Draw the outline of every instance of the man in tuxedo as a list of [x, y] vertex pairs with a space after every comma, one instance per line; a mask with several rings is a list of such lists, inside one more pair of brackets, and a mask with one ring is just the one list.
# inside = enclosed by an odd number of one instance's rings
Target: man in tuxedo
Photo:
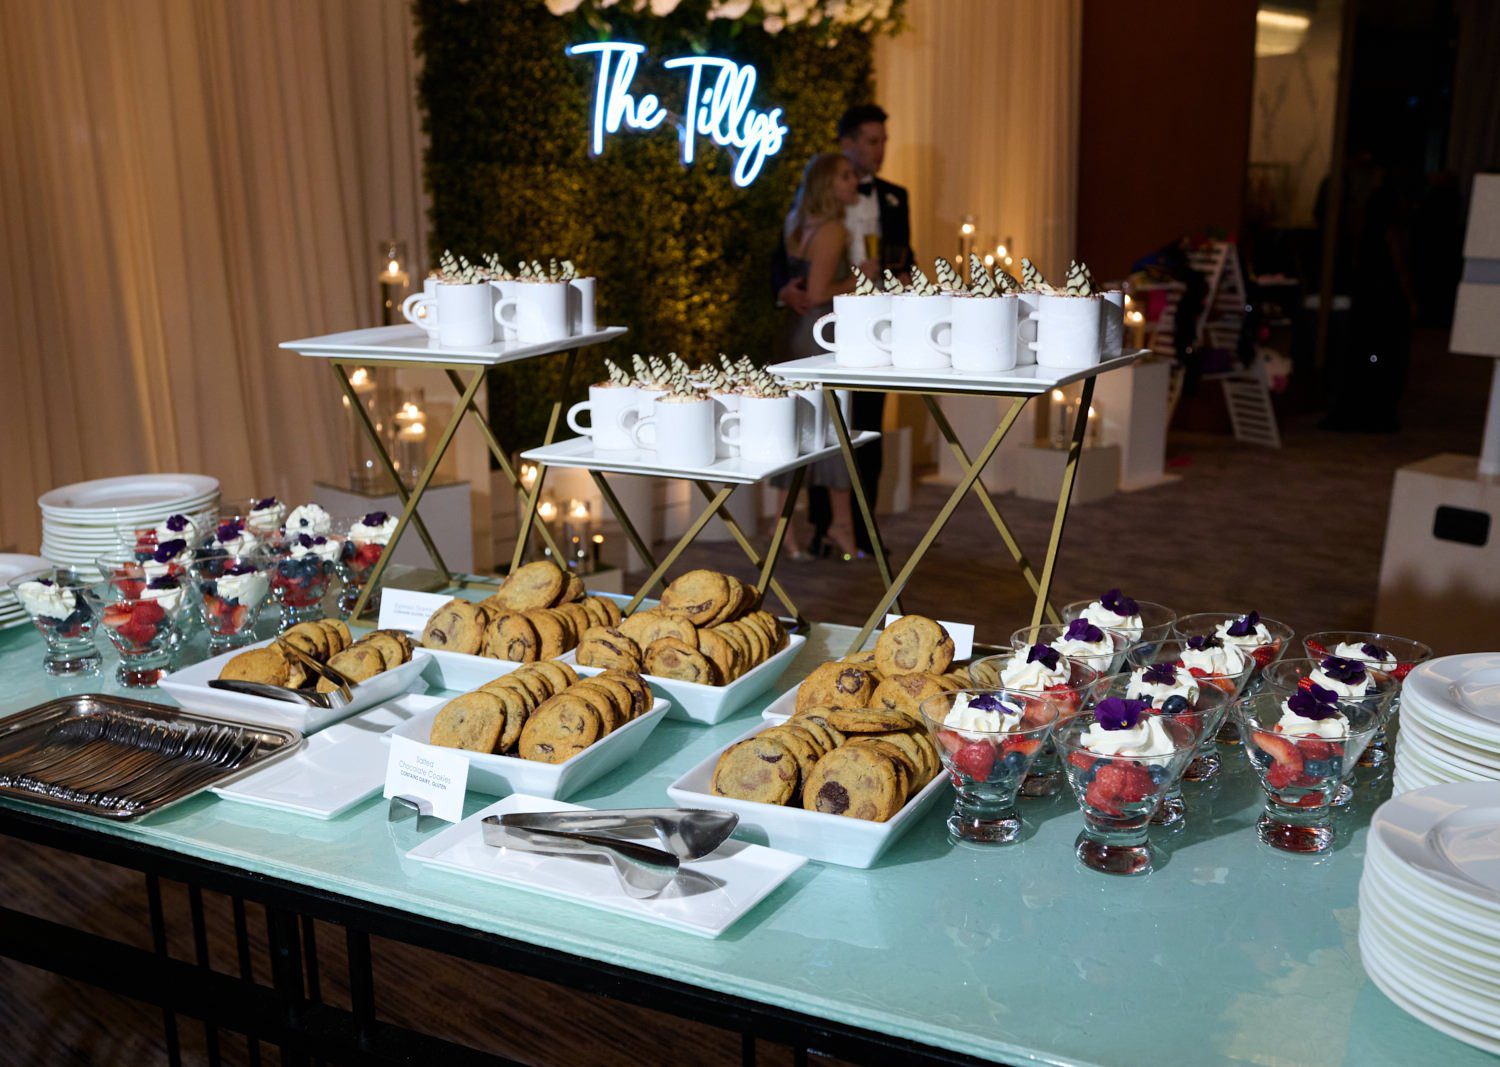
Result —
[[[869, 103], [848, 108], [836, 126], [840, 151], [849, 159], [860, 182], [860, 201], [845, 208], [845, 225], [849, 232], [848, 260], [851, 264], [874, 258], [908, 282], [914, 259], [910, 244], [910, 222], [907, 190], [878, 177], [887, 144], [886, 113], [877, 104]], [[855, 451], [861, 483], [871, 507], [875, 506], [883, 460], [880, 441]], [[851, 428], [880, 430], [886, 394], [860, 391], [853, 394]], [[802, 315], [808, 307], [802, 280], [787, 281], [784, 246], [778, 241], [778, 258], [772, 266], [780, 301]], [[809, 489], [809, 520], [815, 532], [813, 549], [819, 548], [832, 517], [826, 489]], [[856, 545], [863, 552], [872, 551], [863, 522], [855, 522]]]

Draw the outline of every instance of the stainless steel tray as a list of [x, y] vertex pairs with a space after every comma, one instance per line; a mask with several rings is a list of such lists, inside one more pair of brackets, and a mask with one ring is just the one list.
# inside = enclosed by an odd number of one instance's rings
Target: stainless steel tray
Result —
[[0, 795], [121, 820], [134, 819], [160, 810], [215, 785], [296, 753], [306, 742], [295, 730], [237, 722], [130, 698], [101, 694], [79, 694], [61, 697], [0, 720]]

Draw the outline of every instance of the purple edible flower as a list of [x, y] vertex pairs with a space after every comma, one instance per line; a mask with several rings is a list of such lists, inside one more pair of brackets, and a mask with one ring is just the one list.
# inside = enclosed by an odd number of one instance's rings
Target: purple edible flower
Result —
[[52, 579], [48, 578], [39, 579], [39, 584], [45, 586], [50, 587], [56, 584]]
[[300, 533], [293, 539], [293, 543], [302, 547], [308, 548], [326, 539], [320, 538], [316, 540], [311, 536], [305, 533]]
[[1104, 635], [1102, 630], [1085, 618], [1079, 617], [1070, 622], [1064, 634], [1065, 640], [1097, 643], [1103, 640]]
[[367, 514], [361, 520], [362, 525], [369, 527], [376, 527], [384, 524], [388, 518], [388, 514], [383, 511], [378, 511]]
[[1394, 658], [1389, 651], [1381, 646], [1369, 643], [1365, 643], [1360, 647], [1365, 656], [1376, 662], [1383, 662], [1388, 659]]
[[1191, 649], [1201, 651], [1223, 647], [1223, 641], [1215, 635], [1195, 635], [1187, 639], [1186, 646]]
[[241, 575], [253, 573], [257, 570], [256, 566], [249, 563], [241, 562], [229, 566], [224, 569], [222, 575]]
[[1253, 611], [1230, 624], [1227, 630], [1228, 636], [1241, 637], [1254, 635], [1260, 622], [1260, 617], [1257, 612]]
[[159, 576], [150, 580], [147, 584], [147, 588], [154, 589], [172, 589], [177, 588], [181, 585], [175, 576], [169, 574]]
[[1026, 663], [1041, 662], [1050, 671], [1056, 670], [1061, 657], [1060, 652], [1046, 644], [1034, 644], [1028, 649]]
[[180, 514], [175, 514], [168, 517], [164, 524], [170, 531], [181, 533], [187, 529], [189, 525], [189, 520], [184, 516]]
[[159, 543], [153, 552], [152, 559], [158, 563], [166, 563], [171, 561], [187, 549], [186, 541], [182, 539], [175, 539]]
[[253, 506], [253, 510], [264, 510], [274, 508], [278, 502], [276, 497], [272, 496], [256, 501]]
[[982, 693], [969, 700], [969, 707], [984, 711], [992, 711], [1011, 714], [1017, 714], [1021, 712], [1021, 708], [990, 693]]
[[1348, 685], [1352, 685], [1364, 680], [1366, 673], [1364, 665], [1354, 660], [1336, 657], [1327, 657], [1319, 665], [1324, 674], [1338, 682]]
[[1167, 685], [1172, 685], [1176, 683], [1177, 677], [1177, 667], [1171, 663], [1162, 662], [1153, 664], [1145, 670], [1142, 680], [1150, 684]]
[[1289, 710], [1304, 718], [1318, 720], [1329, 718], [1338, 715], [1337, 696], [1334, 692], [1314, 684], [1307, 690], [1300, 689], [1289, 697], [1287, 704]]
[[220, 524], [216, 529], [216, 539], [221, 542], [230, 541], [240, 536], [244, 528], [243, 524], [236, 520], [231, 520]]
[[1136, 601], [1125, 596], [1119, 588], [1112, 588], [1100, 598], [1101, 605], [1115, 614], [1124, 617], [1135, 616], [1139, 611], [1139, 606]]
[[1141, 721], [1150, 705], [1147, 701], [1111, 697], [1100, 701], [1094, 709], [1095, 720], [1106, 730], [1121, 730], [1134, 728]]

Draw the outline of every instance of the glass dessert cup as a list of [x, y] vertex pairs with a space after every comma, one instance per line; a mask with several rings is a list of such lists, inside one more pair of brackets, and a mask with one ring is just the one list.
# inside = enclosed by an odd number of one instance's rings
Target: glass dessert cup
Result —
[[[1106, 653], [1086, 653], [1064, 652], [1069, 659], [1093, 668], [1106, 678], [1112, 677], [1124, 667], [1126, 651], [1134, 646], [1134, 640], [1126, 631], [1103, 627], [1098, 627], [1113, 646], [1113, 651]], [[1018, 650], [1027, 648], [1035, 644], [1044, 644], [1055, 647], [1054, 642], [1062, 640], [1068, 628], [1067, 624], [1045, 624], [1020, 628], [1011, 635], [1010, 642], [1013, 648]]]
[[[1269, 643], [1253, 648], [1241, 646], [1241, 651], [1252, 660], [1250, 674], [1241, 693], [1254, 693], [1260, 686], [1262, 673], [1266, 667], [1280, 659], [1287, 651], [1294, 637], [1294, 631], [1284, 624], [1267, 618], [1259, 618], [1259, 622], [1267, 628], [1271, 639]], [[1174, 623], [1172, 636], [1185, 641], [1191, 637], [1216, 635], [1220, 626], [1241, 619], [1246, 613], [1224, 612], [1192, 613], [1180, 618]], [[1240, 736], [1228, 721], [1215, 740], [1224, 744], [1239, 744]]]
[[[1184, 822], [1188, 811], [1181, 787], [1184, 781], [1208, 781], [1219, 771], [1219, 758], [1215, 748], [1214, 738], [1226, 719], [1233, 700], [1217, 689], [1200, 685], [1197, 699], [1187, 706], [1169, 712], [1153, 706], [1151, 714], [1160, 715], [1190, 731], [1196, 742], [1196, 748], [1187, 765], [1170, 788], [1163, 795], [1161, 804], [1151, 820], [1154, 825], [1179, 828]], [[1202, 759], [1205, 748], [1213, 757], [1212, 771], [1197, 778], [1189, 777]]]
[[[946, 823], [952, 840], [971, 844], [992, 845], [1012, 843], [1021, 835], [1022, 823], [1016, 804], [1017, 795], [1031, 767], [1047, 742], [1056, 720], [1056, 711], [1036, 694], [1004, 689], [973, 688], [931, 697], [920, 705], [921, 716], [956, 791], [955, 805]], [[972, 703], [983, 696], [1022, 709], [1022, 718], [1014, 730], [959, 729], [945, 722], [959, 695]]]
[[1076, 839], [1075, 854], [1084, 865], [1101, 873], [1121, 875], [1146, 875], [1154, 868], [1154, 856], [1147, 829], [1164, 797], [1180, 782], [1181, 775], [1196, 749], [1197, 737], [1185, 724], [1163, 715], [1163, 725], [1175, 745], [1170, 755], [1139, 757], [1096, 753], [1081, 743], [1095, 717], [1087, 713], [1057, 726], [1053, 736], [1084, 819], [1084, 828]]
[[[1372, 632], [1344, 631], [1322, 631], [1303, 638], [1303, 646], [1307, 656], [1321, 659], [1335, 654], [1339, 645], [1374, 645], [1395, 657], [1395, 665], [1390, 667], [1388, 659], [1371, 657], [1367, 654], [1351, 655], [1347, 657], [1382, 670], [1388, 670], [1399, 685], [1415, 667], [1431, 658], [1432, 649], [1424, 644], [1407, 638]], [[1379, 767], [1388, 763], [1391, 757], [1387, 730], [1389, 717], [1366, 748], [1359, 761], [1361, 767]], [[1399, 688], [1393, 702], [1390, 718], [1399, 714], [1400, 695]]]
[[243, 501], [241, 508], [242, 521], [255, 537], [267, 540], [277, 533], [288, 512], [287, 504], [274, 497], [253, 498]]
[[189, 573], [199, 613], [207, 630], [210, 655], [216, 655], [254, 640], [254, 628], [270, 591], [268, 572], [271, 562], [264, 553], [256, 552], [248, 555], [217, 554], [201, 558], [190, 566]]
[[166, 567], [153, 574], [147, 564], [128, 556], [99, 559], [103, 580], [87, 590], [89, 604], [121, 658], [115, 675], [119, 684], [128, 688], [154, 688], [170, 666], [172, 655], [180, 640], [180, 623], [187, 604], [187, 577]]
[[[1392, 673], [1367, 668], [1369, 673], [1369, 688], [1359, 697], [1339, 697], [1339, 711], [1347, 715], [1347, 707], [1352, 704], [1362, 707], [1376, 718], [1376, 736], [1383, 730], [1395, 708], [1395, 700], [1401, 687]], [[1300, 687], [1309, 686], [1311, 673], [1328, 657], [1282, 659], [1267, 670], [1264, 677], [1265, 689], [1278, 691], [1281, 700], [1285, 700]], [[1354, 797], [1353, 779], [1360, 759], [1341, 761], [1340, 781], [1329, 803], [1334, 807], [1345, 807]], [[1362, 756], [1367, 741], [1357, 756]]]
[[[271, 563], [268, 570], [271, 594], [280, 609], [280, 629], [285, 629], [299, 622], [324, 618], [323, 601], [331, 586], [337, 571], [337, 559], [343, 548], [340, 538], [322, 537], [324, 545], [332, 546], [328, 556], [320, 555], [316, 550], [315, 537], [304, 534], [295, 534], [277, 538], [270, 542]], [[303, 548], [301, 554], [294, 554], [294, 546]], [[298, 545], [305, 538], [306, 545]]]
[[[1225, 698], [1223, 705], [1212, 728], [1201, 740], [1198, 752], [1182, 776], [1186, 782], [1200, 782], [1212, 779], [1221, 770], [1221, 762], [1217, 747], [1218, 735], [1228, 720], [1227, 706], [1242, 695], [1252, 672], [1252, 664], [1247, 656], [1244, 667], [1234, 674], [1212, 673], [1196, 668], [1187, 668], [1199, 686], [1200, 695], [1206, 690], [1215, 690]], [[1187, 647], [1185, 641], [1174, 639], [1161, 642], [1154, 650], [1143, 646], [1127, 654], [1127, 664], [1130, 672], [1159, 663], [1169, 663], [1184, 667], [1182, 656]], [[1186, 709], [1162, 710], [1170, 714]]]
[[102, 659], [93, 635], [98, 616], [89, 601], [88, 590], [96, 580], [68, 567], [48, 567], [20, 575], [7, 583], [46, 642], [42, 666], [48, 675], [64, 677], [96, 672]]
[[[1049, 687], [1041, 691], [1020, 690], [1003, 686], [1002, 671], [1012, 658], [1009, 654], [981, 658], [971, 663], [969, 670], [970, 679], [976, 687], [1027, 693], [1032, 699], [1039, 699], [1053, 712], [1055, 723], [1059, 724], [1089, 709], [1108, 692], [1110, 679], [1080, 662], [1069, 660], [1070, 676], [1067, 683]], [[1021, 795], [1030, 798], [1051, 796], [1061, 788], [1063, 778], [1057, 750], [1049, 738], [1045, 741], [1021, 787]]]
[[[378, 542], [357, 542], [352, 538], [344, 542], [337, 568], [344, 585], [337, 602], [338, 611], [346, 618], [350, 616], [369, 577], [380, 558], [386, 546]], [[367, 603], [367, 608], [378, 608], [378, 590]]]
[[[1178, 616], [1174, 610], [1162, 604], [1148, 601], [1136, 601], [1142, 625], [1139, 629], [1121, 626], [1109, 626], [1126, 637], [1132, 647], [1154, 644], [1169, 637]], [[1062, 611], [1062, 617], [1065, 623], [1084, 616], [1085, 612], [1094, 601], [1085, 600], [1067, 604]]]

